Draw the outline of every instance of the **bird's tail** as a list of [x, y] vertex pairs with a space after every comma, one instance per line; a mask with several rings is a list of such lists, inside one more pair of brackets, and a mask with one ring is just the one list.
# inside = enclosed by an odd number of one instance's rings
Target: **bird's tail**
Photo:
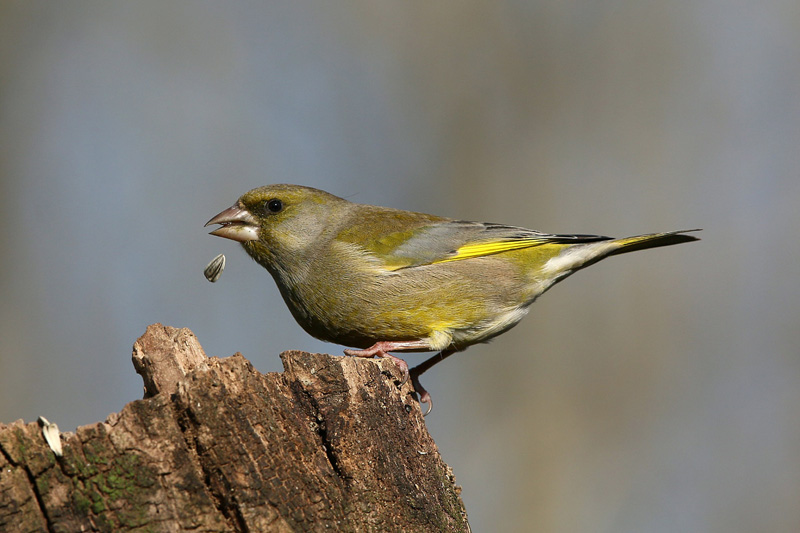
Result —
[[681, 230], [677, 231], [642, 235], [613, 240], [612, 243], [616, 245], [615, 249], [607, 255], [613, 255], [652, 248], [677, 244], [699, 240], [699, 238], [686, 234], [691, 232], [702, 231], [699, 229], [693, 229], [689, 230]]
[[608, 256], [651, 248], [665, 246], [694, 241], [699, 239], [686, 233], [700, 230], [682, 230], [673, 232], [649, 234], [617, 239], [612, 239], [569, 245], [563, 245], [559, 253], [545, 262], [540, 272], [547, 278], [556, 282], [579, 270], [595, 263]]

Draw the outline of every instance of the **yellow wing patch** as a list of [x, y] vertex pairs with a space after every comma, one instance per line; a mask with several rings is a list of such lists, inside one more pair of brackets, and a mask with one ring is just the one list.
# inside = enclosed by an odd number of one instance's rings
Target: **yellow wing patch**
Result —
[[472, 258], [485, 256], [518, 249], [527, 248], [540, 245], [548, 241], [541, 239], [521, 239], [510, 241], [498, 241], [469, 244], [463, 246], [457, 249], [454, 255], [440, 260], [434, 261], [434, 264]]

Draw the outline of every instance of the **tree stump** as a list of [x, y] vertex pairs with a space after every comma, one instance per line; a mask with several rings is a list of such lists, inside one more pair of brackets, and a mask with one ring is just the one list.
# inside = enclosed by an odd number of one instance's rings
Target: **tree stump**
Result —
[[451, 470], [442, 460], [427, 430], [410, 384], [400, 385], [400, 372], [390, 360], [368, 360], [292, 351], [281, 354], [285, 372], [261, 374], [239, 353], [225, 359], [207, 358], [192, 331], [154, 324], [134, 345], [133, 362], [145, 385], [145, 398], [131, 402], [106, 420], [60, 436], [64, 456], [57, 456], [46, 443], [39, 423], [0, 424], [0, 531], [251, 531], [469, 531], [466, 512]]

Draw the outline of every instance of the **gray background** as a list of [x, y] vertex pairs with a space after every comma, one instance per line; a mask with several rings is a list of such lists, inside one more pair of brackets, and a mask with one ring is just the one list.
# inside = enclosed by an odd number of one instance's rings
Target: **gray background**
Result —
[[[0, 422], [45, 416], [65, 430], [102, 419], [142, 393], [130, 361], [130, 346], [151, 322], [192, 328], [209, 355], [227, 356], [239, 350], [262, 371], [280, 371], [280, 350], [342, 351], [308, 337], [292, 320], [270, 278], [231, 242], [207, 236], [202, 224], [251, 187], [276, 182], [305, 183], [357, 201], [552, 231], [625, 235], [703, 226], [702, 242], [610, 259], [572, 278], [541, 298], [520, 326], [494, 341], [455, 356], [425, 376], [437, 404], [427, 423], [446, 461], [453, 466], [475, 531], [731, 532], [800, 531], [799, 331], [798, 230], [800, 223], [800, 4], [796, 0], [734, 1], [499, 1], [373, 2], [342, 2], [0, 2]], [[204, 281], [202, 267], [220, 251], [228, 254], [228, 267], [217, 285]]]

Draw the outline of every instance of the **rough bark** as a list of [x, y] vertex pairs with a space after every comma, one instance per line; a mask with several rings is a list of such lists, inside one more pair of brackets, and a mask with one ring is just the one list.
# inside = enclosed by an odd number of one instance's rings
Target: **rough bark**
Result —
[[259, 374], [241, 354], [222, 359], [206, 357], [192, 331], [155, 324], [134, 344], [133, 361], [145, 384], [145, 398], [130, 403], [106, 420], [62, 435], [63, 456], [57, 457], [44, 440], [40, 423], [0, 424], [0, 531], [430, 531], [469, 531], [466, 515], [451, 469], [443, 462], [425, 425], [409, 384], [400, 385], [399, 372], [391, 361], [358, 359], [293, 351], [282, 353], [284, 373]]

